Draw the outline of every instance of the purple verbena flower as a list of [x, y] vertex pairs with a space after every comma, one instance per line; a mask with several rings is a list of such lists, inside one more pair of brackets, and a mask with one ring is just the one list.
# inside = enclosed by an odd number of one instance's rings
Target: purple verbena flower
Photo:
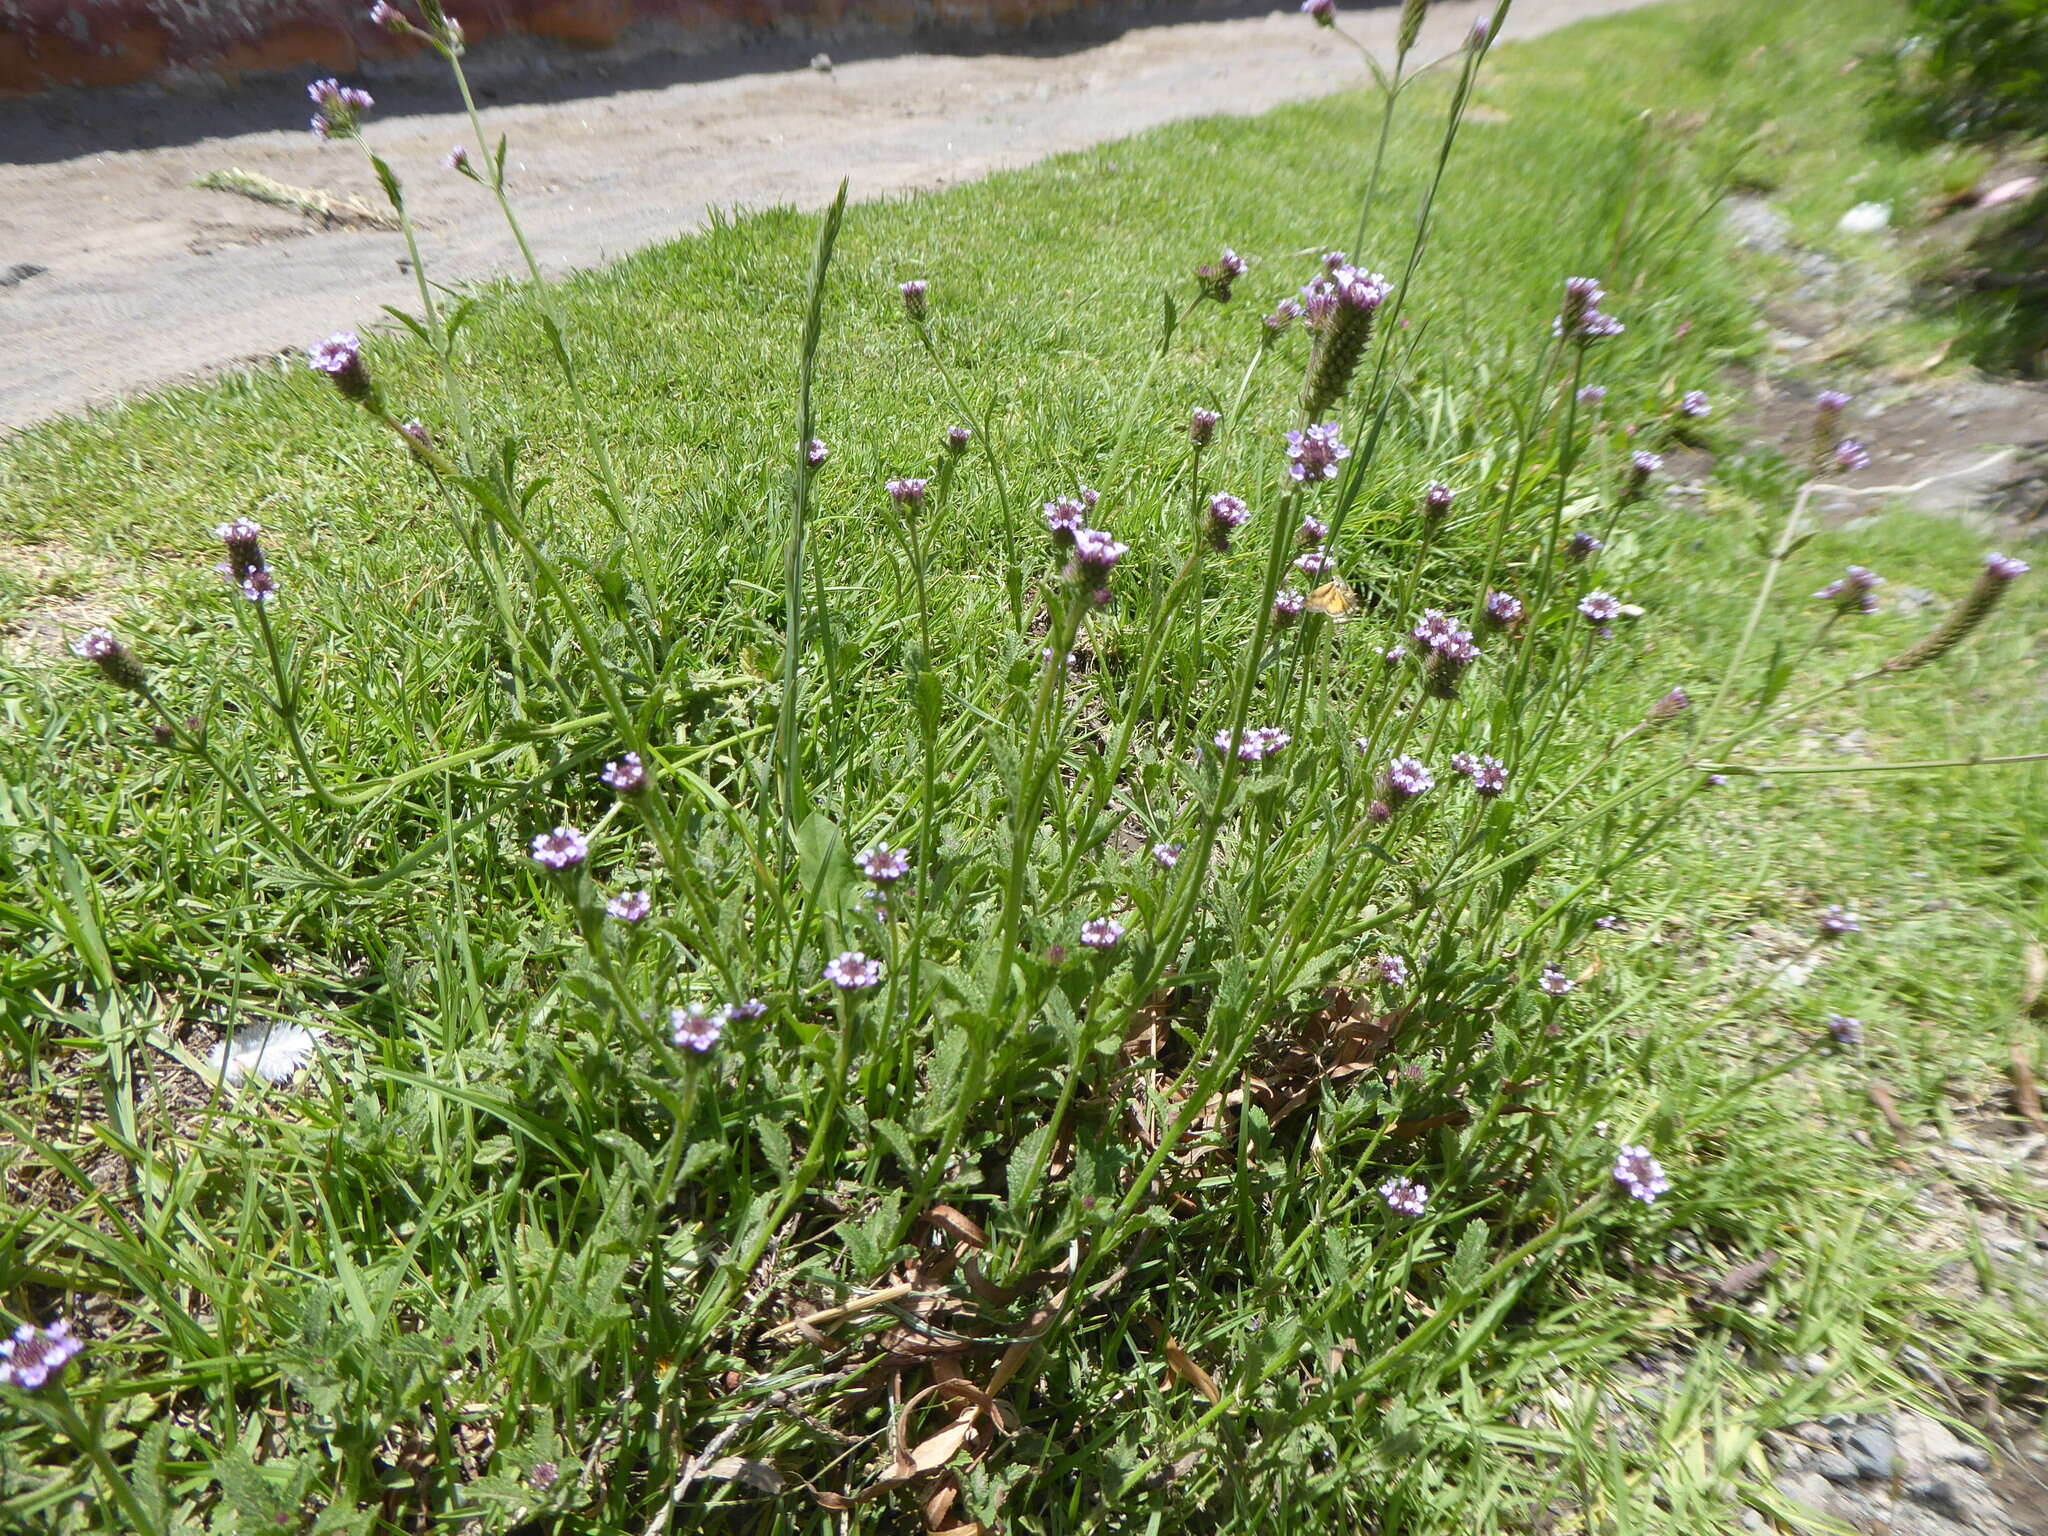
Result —
[[1101, 530], [1085, 528], [1075, 534], [1072, 555], [1067, 570], [1068, 578], [1084, 591], [1093, 594], [1098, 602], [1106, 601], [1108, 583], [1112, 572], [1123, 557], [1129, 553], [1129, 547]]
[[1623, 322], [1595, 309], [1586, 313], [1579, 325], [1576, 338], [1584, 345], [1621, 335], [1626, 328]]
[[1382, 983], [1397, 988], [1408, 986], [1410, 978], [1408, 966], [1402, 957], [1392, 954], [1378, 956], [1373, 963]]
[[1286, 433], [1288, 472], [1293, 479], [1304, 482], [1327, 480], [1336, 477], [1338, 463], [1350, 457], [1350, 450], [1341, 442], [1339, 423], [1329, 422]]
[[62, 1377], [69, 1362], [83, 1352], [84, 1344], [72, 1334], [68, 1322], [60, 1318], [44, 1329], [23, 1323], [11, 1337], [0, 1341], [0, 1384], [34, 1392]]
[[1101, 952], [1115, 948], [1125, 933], [1124, 926], [1112, 918], [1099, 917], [1082, 922], [1079, 933], [1079, 941], [1084, 946]]
[[536, 835], [531, 841], [529, 852], [534, 862], [554, 872], [565, 872], [581, 866], [588, 857], [588, 844], [583, 835], [573, 827], [561, 825], [549, 832]]
[[923, 279], [913, 279], [899, 285], [899, 291], [908, 317], [914, 322], [922, 322], [927, 315], [928, 281]]
[[1231, 549], [1230, 535], [1248, 520], [1251, 514], [1245, 503], [1233, 495], [1220, 493], [1211, 497], [1207, 511], [1205, 530], [1212, 546], [1220, 553]]
[[1272, 609], [1272, 621], [1275, 627], [1284, 628], [1296, 621], [1303, 611], [1306, 600], [1304, 594], [1292, 588], [1284, 587], [1276, 592]]
[[1427, 1186], [1402, 1175], [1389, 1179], [1381, 1184], [1378, 1191], [1387, 1207], [1398, 1214], [1414, 1218], [1424, 1215], [1428, 1194]]
[[1852, 395], [1833, 389], [1826, 389], [1819, 392], [1815, 400], [1816, 409], [1820, 414], [1831, 417], [1839, 415], [1854, 399]]
[[1640, 496], [1651, 477], [1663, 468], [1663, 460], [1661, 456], [1646, 450], [1638, 450], [1632, 455], [1628, 480], [1624, 490], [1624, 498], [1631, 501]]
[[1553, 964], [1545, 964], [1538, 981], [1538, 988], [1547, 995], [1553, 997], [1563, 997], [1573, 991], [1576, 984], [1562, 969]]
[[345, 397], [356, 400], [366, 399], [371, 392], [371, 380], [362, 356], [362, 345], [358, 336], [352, 331], [339, 331], [309, 347], [307, 355], [310, 369], [326, 376]]
[[1662, 1167], [1646, 1148], [1639, 1145], [1624, 1144], [1618, 1148], [1618, 1154], [1612, 1170], [1613, 1178], [1633, 1198], [1648, 1206], [1671, 1187]]
[[1577, 562], [1582, 563], [1601, 551], [1604, 547], [1603, 541], [1584, 531], [1578, 531], [1572, 535], [1566, 546], [1567, 556]]
[[1695, 418], [1705, 418], [1711, 413], [1711, 403], [1706, 393], [1699, 390], [1693, 390], [1686, 393], [1680, 402], [1679, 409], [1682, 414]]
[[973, 435], [970, 428], [960, 425], [955, 425], [946, 430], [945, 445], [948, 452], [956, 455], [964, 453], [970, 445]]
[[1619, 616], [1621, 609], [1620, 601], [1605, 591], [1595, 591], [1587, 594], [1577, 606], [1577, 610], [1588, 623], [1603, 629]]
[[1867, 450], [1859, 440], [1849, 437], [1838, 441], [1832, 452], [1833, 465], [1839, 470], [1846, 473], [1856, 472], [1869, 468], [1872, 461]]
[[651, 895], [645, 891], [628, 891], [613, 897], [607, 904], [607, 913], [618, 921], [636, 925], [644, 920], [652, 913]]
[[92, 663], [107, 681], [120, 688], [140, 693], [147, 688], [147, 674], [142, 665], [111, 630], [104, 627], [93, 627], [72, 645], [74, 654]]
[[1484, 620], [1496, 628], [1506, 629], [1521, 622], [1525, 614], [1524, 606], [1518, 598], [1505, 591], [1490, 591], [1481, 610]]
[[1850, 1047], [1860, 1044], [1863, 1039], [1863, 1028], [1859, 1019], [1839, 1014], [1829, 1014], [1827, 1021], [1827, 1027], [1830, 1035], [1837, 1044]]
[[1203, 296], [1219, 303], [1226, 303], [1231, 299], [1234, 282], [1248, 271], [1248, 263], [1231, 248], [1225, 247], [1215, 263], [1198, 265], [1194, 274]]
[[1297, 557], [1293, 565], [1305, 575], [1311, 577], [1324, 577], [1334, 573], [1336, 566], [1335, 558], [1324, 551], [1312, 549]]
[[1396, 805], [1417, 799], [1434, 787], [1434, 777], [1428, 767], [1412, 756], [1402, 755], [1392, 760], [1383, 777], [1385, 798]]
[[1725, 788], [1730, 782], [1729, 776], [1719, 773], [1714, 773], [1707, 776], [1704, 781], [1705, 785], [1710, 788]]
[[1986, 555], [1984, 565], [1985, 571], [1992, 578], [2005, 583], [2030, 573], [2031, 567], [2021, 559], [1996, 552]]
[[1043, 517], [1055, 546], [1072, 547], [1078, 533], [1085, 529], [1089, 507], [1079, 499], [1072, 497], [1063, 497], [1043, 505]]
[[834, 987], [842, 991], [855, 991], [873, 989], [881, 983], [883, 972], [880, 962], [869, 958], [861, 951], [846, 951], [835, 957], [824, 967], [824, 979]]
[[385, 0], [377, 0], [369, 9], [368, 18], [372, 25], [394, 31], [404, 30], [406, 23], [404, 16]]
[[703, 1055], [708, 1053], [719, 1043], [727, 1018], [723, 1012], [710, 1010], [699, 1003], [671, 1010], [670, 1018], [675, 1046]]
[[1385, 665], [1391, 668], [1400, 666], [1408, 659], [1409, 655], [1408, 649], [1404, 645], [1397, 643], [1386, 648], [1382, 653], [1382, 658]]
[[766, 1016], [768, 1006], [756, 997], [750, 997], [726, 1007], [725, 1014], [729, 1022], [750, 1022]]
[[238, 518], [215, 529], [216, 534], [226, 550], [228, 561], [221, 569], [225, 579], [238, 584], [257, 571], [265, 569], [267, 564], [261, 542], [264, 531], [260, 524], [246, 518]]
[[1501, 761], [1490, 755], [1482, 755], [1468, 757], [1470, 767], [1464, 771], [1475, 793], [1484, 798], [1493, 798], [1503, 793], [1507, 785], [1507, 773]]
[[1285, 330], [1296, 321], [1302, 319], [1305, 312], [1301, 304], [1292, 298], [1282, 298], [1273, 311], [1264, 318], [1264, 325], [1269, 336], [1274, 336]]
[[1831, 602], [1842, 613], [1875, 613], [1879, 607], [1874, 588], [1883, 584], [1883, 578], [1861, 566], [1849, 566], [1844, 576], [1835, 580], [1814, 594], [1816, 599]]
[[1190, 412], [1189, 437], [1192, 445], [1197, 448], [1205, 447], [1212, 441], [1215, 430], [1221, 419], [1219, 412], [1205, 408], [1197, 407]]
[[1852, 912], [1838, 905], [1831, 905], [1826, 908], [1819, 921], [1820, 932], [1827, 937], [1838, 937], [1861, 932], [1860, 919]]
[[922, 478], [895, 478], [886, 482], [886, 490], [892, 501], [910, 513], [922, 509], [929, 482]]
[[451, 147], [445, 158], [445, 165], [450, 171], [460, 174], [471, 174], [470, 157], [466, 146], [458, 144]]
[[1577, 394], [1577, 400], [1580, 405], [1589, 408], [1596, 407], [1603, 403], [1608, 393], [1608, 388], [1600, 385], [1589, 385], [1580, 389]]
[[599, 776], [602, 783], [620, 795], [637, 794], [646, 788], [648, 781], [647, 773], [637, 753], [627, 752], [620, 760], [608, 762]]
[[432, 436], [426, 425], [417, 417], [410, 417], [399, 423], [399, 432], [406, 439], [408, 450], [418, 457], [430, 454], [434, 446]]
[[310, 123], [316, 137], [323, 139], [353, 137], [357, 130], [361, 114], [375, 106], [370, 94], [358, 88], [341, 86], [336, 79], [330, 77], [312, 82], [307, 87], [308, 97], [318, 109]]
[[822, 439], [813, 438], [804, 445], [804, 460], [807, 468], [813, 471], [823, 468], [831, 454], [828, 446]]
[[1179, 844], [1161, 842], [1153, 844], [1150, 851], [1153, 859], [1161, 868], [1170, 870], [1176, 867], [1183, 852], [1183, 847]]
[[891, 887], [908, 874], [912, 865], [908, 849], [890, 849], [883, 845], [875, 845], [854, 856], [854, 864], [869, 881], [879, 887]]
[[1606, 293], [1598, 278], [1576, 276], [1566, 279], [1559, 318], [1566, 328], [1574, 326], [1589, 312], [1595, 310]]
[[1619, 915], [1610, 913], [1602, 915], [1594, 919], [1594, 927], [1602, 931], [1612, 931], [1618, 929], [1622, 926], [1622, 920]]
[[1337, 8], [1335, 0], [1302, 0], [1300, 7], [1301, 13], [1311, 17], [1318, 26], [1329, 27], [1334, 25]]
[[245, 600], [253, 604], [262, 605], [274, 602], [280, 593], [280, 585], [274, 573], [266, 566], [249, 572], [240, 584], [240, 590]]
[[1312, 515], [1305, 515], [1296, 535], [1298, 544], [1306, 548], [1314, 548], [1322, 544], [1327, 539], [1329, 531], [1327, 524]]
[[1433, 482], [1425, 489], [1421, 503], [1421, 511], [1425, 518], [1436, 519], [1447, 515], [1453, 505], [1455, 494], [1451, 487], [1442, 482]]

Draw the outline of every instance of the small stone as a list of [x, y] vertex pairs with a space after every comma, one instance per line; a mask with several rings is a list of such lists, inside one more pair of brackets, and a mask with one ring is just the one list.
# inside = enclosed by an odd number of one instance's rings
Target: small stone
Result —
[[1933, 1479], [1909, 1485], [1906, 1490], [1907, 1497], [1927, 1507], [1956, 1519], [1962, 1519], [1967, 1512], [1954, 1486], [1945, 1480]]
[[810, 68], [821, 73], [831, 73], [834, 67], [833, 62], [828, 54], [820, 52], [812, 56], [810, 63]]
[[1813, 1470], [1830, 1482], [1839, 1485], [1851, 1485], [1861, 1480], [1858, 1468], [1847, 1458], [1837, 1453], [1827, 1452], [1816, 1457], [1813, 1463]]
[[1861, 1475], [1871, 1479], [1882, 1479], [1892, 1476], [1896, 1454], [1896, 1445], [1891, 1434], [1877, 1426], [1867, 1425], [1850, 1432], [1846, 1439], [1845, 1450]]
[[1825, 1357], [1818, 1353], [1810, 1353], [1801, 1358], [1801, 1369], [1808, 1375], [1817, 1376], [1823, 1374], [1829, 1368]]

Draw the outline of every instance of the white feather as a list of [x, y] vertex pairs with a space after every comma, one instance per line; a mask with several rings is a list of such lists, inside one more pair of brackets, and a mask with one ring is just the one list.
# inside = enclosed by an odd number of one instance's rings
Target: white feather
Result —
[[321, 1038], [316, 1032], [283, 1021], [269, 1021], [245, 1026], [213, 1049], [212, 1062], [230, 1084], [237, 1084], [253, 1077], [272, 1084], [286, 1082], [308, 1064], [320, 1048]]

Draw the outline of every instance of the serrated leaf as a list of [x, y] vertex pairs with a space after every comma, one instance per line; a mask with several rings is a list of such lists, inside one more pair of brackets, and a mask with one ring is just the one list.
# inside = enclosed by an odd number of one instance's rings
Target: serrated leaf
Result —
[[786, 1180], [792, 1171], [793, 1159], [789, 1138], [781, 1125], [763, 1116], [755, 1120], [755, 1133], [764, 1154], [779, 1177]]
[[1021, 1218], [1026, 1185], [1045, 1154], [1054, 1130], [1049, 1121], [1029, 1133], [1018, 1143], [1009, 1160], [1006, 1176], [1007, 1190], [1013, 1213]]
[[1450, 1264], [1449, 1279], [1453, 1290], [1462, 1291], [1470, 1290], [1483, 1271], [1489, 1234], [1484, 1222], [1476, 1218], [1468, 1222], [1462, 1233]]

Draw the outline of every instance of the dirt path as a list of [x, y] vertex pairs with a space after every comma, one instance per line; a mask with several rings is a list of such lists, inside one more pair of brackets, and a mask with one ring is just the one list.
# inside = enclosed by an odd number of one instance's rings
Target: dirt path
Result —
[[[1107, 43], [1032, 54], [895, 55], [839, 65], [710, 78], [706, 60], [498, 55], [484, 77], [498, 87], [484, 104], [487, 130], [508, 135], [514, 190], [533, 241], [551, 271], [589, 266], [701, 226], [708, 208], [821, 205], [846, 173], [858, 199], [927, 190], [1192, 116], [1252, 112], [1354, 85], [1361, 71], [1350, 49], [1291, 10], [1263, 17], [1136, 28]], [[291, 185], [377, 201], [360, 157], [344, 146], [320, 146], [303, 128], [307, 107], [297, 83], [276, 80], [228, 97], [106, 92], [0, 105], [0, 430], [121, 397], [165, 382], [264, 359], [415, 298], [396, 233], [329, 226], [190, 183], [204, 173], [239, 167]], [[437, 278], [450, 283], [508, 271], [518, 257], [479, 189], [441, 167], [449, 146], [468, 136], [445, 83], [417, 77], [371, 82], [381, 102], [367, 136], [406, 182]], [[1508, 35], [1525, 36], [1644, 0], [1517, 0]], [[1438, 0], [1429, 13], [1423, 51], [1453, 47], [1492, 0]], [[1389, 53], [1396, 8], [1346, 12], [1346, 26], [1384, 56]]]

